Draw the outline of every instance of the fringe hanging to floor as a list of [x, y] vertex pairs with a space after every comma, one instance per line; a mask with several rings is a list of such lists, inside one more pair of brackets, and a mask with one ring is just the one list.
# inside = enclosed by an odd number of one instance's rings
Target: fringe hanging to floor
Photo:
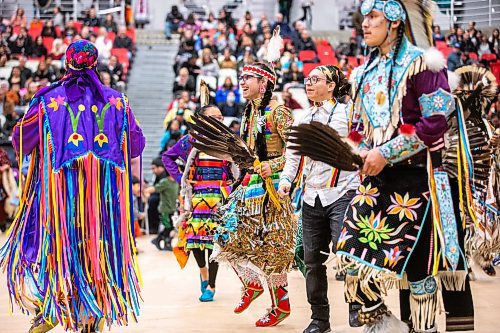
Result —
[[431, 328], [435, 325], [435, 321], [438, 308], [438, 304], [437, 289], [434, 293], [430, 294], [418, 295], [410, 294], [410, 299], [411, 319], [413, 324], [413, 328], [417, 331], [421, 332], [425, 332], [427, 327], [431, 327]]

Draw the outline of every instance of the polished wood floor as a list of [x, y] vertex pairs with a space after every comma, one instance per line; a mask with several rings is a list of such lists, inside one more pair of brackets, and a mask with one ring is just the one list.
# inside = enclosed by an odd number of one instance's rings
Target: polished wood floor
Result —
[[[150, 237], [141, 237], [139, 241], [139, 247], [143, 253], [139, 255], [144, 285], [142, 311], [139, 323], [132, 323], [127, 327], [113, 327], [111, 331], [117, 333], [134, 332], [138, 333], [203, 332], [225, 333], [234, 332], [242, 333], [251, 332], [301, 332], [308, 325], [310, 313], [305, 293], [305, 281], [300, 273], [294, 272], [289, 275], [292, 315], [280, 325], [274, 328], [262, 329], [256, 328], [254, 322], [263, 314], [270, 305], [270, 300], [267, 294], [261, 297], [243, 314], [235, 315], [232, 311], [240, 297], [240, 284], [233, 272], [224, 266], [219, 271], [215, 301], [211, 303], [202, 303], [198, 301], [199, 293], [199, 281], [197, 268], [194, 259], [190, 259], [186, 268], [181, 270], [171, 252], [158, 252], [150, 242]], [[491, 278], [480, 272], [476, 272], [477, 280], [472, 285], [476, 308], [476, 332], [485, 333], [500, 333], [498, 321], [500, 310], [500, 277]], [[30, 318], [16, 310], [11, 314], [5, 286], [5, 276], [0, 274], [0, 333], [26, 333], [30, 326]], [[342, 295], [342, 284], [334, 280], [334, 270], [329, 268], [329, 295], [333, 316], [332, 321], [333, 333], [362, 332], [362, 329], [351, 329], [347, 323], [347, 308]], [[396, 312], [398, 301], [396, 295], [392, 292], [388, 299], [389, 306]], [[64, 332], [60, 327], [50, 332], [59, 333]], [[0, 235], [0, 245], [5, 241], [5, 235]], [[440, 322], [443, 328], [443, 319], [441, 315]]]

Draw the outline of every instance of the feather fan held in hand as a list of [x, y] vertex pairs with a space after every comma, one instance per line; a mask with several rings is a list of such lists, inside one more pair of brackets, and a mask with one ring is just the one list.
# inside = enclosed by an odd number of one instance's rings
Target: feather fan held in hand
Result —
[[209, 105], [210, 92], [208, 86], [204, 80], [201, 80], [200, 85], [200, 103], [201, 107], [203, 107], [207, 105]]
[[360, 170], [363, 165], [362, 159], [358, 154], [354, 152], [353, 147], [340, 136], [337, 131], [326, 125], [319, 122], [314, 121], [309, 124], [302, 124], [298, 126], [292, 127], [288, 141], [295, 144], [289, 148], [297, 151], [301, 155], [307, 156], [314, 160], [326, 163], [340, 170], [347, 171], [353, 171]]
[[220, 122], [210, 117], [201, 114], [192, 116], [192, 123], [189, 125], [191, 130], [190, 133], [194, 140], [190, 143], [197, 149], [209, 155], [238, 164], [242, 168], [249, 168], [253, 167], [254, 162], [257, 158], [254, 154], [248, 147], [242, 138], [233, 133], [230, 129]]

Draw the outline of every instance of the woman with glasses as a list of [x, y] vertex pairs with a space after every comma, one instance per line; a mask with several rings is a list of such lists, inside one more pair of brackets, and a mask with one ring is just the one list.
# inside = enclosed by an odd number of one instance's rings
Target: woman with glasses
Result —
[[[193, 253], [200, 270], [201, 295], [198, 299], [202, 302], [208, 302], [213, 301], [215, 293], [215, 285], [218, 268], [217, 261], [208, 262], [213, 249], [213, 237], [217, 224], [213, 214], [217, 211], [217, 206], [230, 191], [229, 187], [234, 179], [230, 162], [216, 159], [193, 148], [190, 143], [191, 135], [186, 135], [162, 155], [162, 160], [168, 173], [181, 185], [181, 194], [184, 198], [184, 208], [189, 217], [185, 223], [180, 227], [185, 235], [186, 242], [183, 251]], [[222, 122], [224, 119], [220, 110], [215, 105], [208, 105], [201, 108], [199, 113]], [[186, 162], [184, 174], [180, 170], [176, 162], [177, 158]]]
[[227, 224], [218, 228], [215, 240], [221, 251], [214, 255], [214, 260], [229, 262], [236, 272], [243, 285], [242, 297], [234, 312], [239, 314], [248, 308], [250, 304], [264, 292], [264, 279], [271, 295], [272, 304], [271, 309], [255, 323], [259, 327], [275, 326], [290, 315], [287, 285], [287, 273], [293, 263], [296, 228], [290, 201], [280, 202], [276, 192], [281, 170], [285, 163], [284, 149], [293, 120], [289, 109], [272, 99], [272, 95], [277, 79], [275, 72], [263, 62], [244, 66], [240, 79], [240, 85], [243, 96], [248, 102], [244, 112], [241, 128], [241, 136], [258, 157], [255, 167], [249, 170], [241, 170], [240, 185], [234, 188], [227, 205], [222, 208], [222, 218]]
[[[330, 332], [330, 310], [328, 300], [328, 283], [325, 263], [330, 255], [330, 243], [336, 245], [341, 231], [344, 214], [359, 185], [359, 177], [352, 178], [353, 172], [340, 171], [325, 163], [316, 161], [296, 155], [294, 150], [287, 147], [286, 154], [286, 163], [280, 178], [278, 194], [282, 197], [289, 196], [293, 181], [297, 174], [303, 175], [304, 193], [302, 211], [302, 232], [304, 252], [304, 259], [306, 267], [306, 290], [312, 313], [312, 321], [303, 333], [323, 333]], [[348, 107], [338, 100], [349, 94], [350, 85], [342, 72], [336, 66], [319, 66], [312, 71], [304, 81], [308, 98], [315, 104], [306, 111], [306, 115], [294, 124], [298, 125], [317, 121], [334, 128], [341, 136], [348, 137]], [[357, 324], [357, 316], [350, 320]], [[336, 253], [336, 246], [332, 246], [332, 251]]]

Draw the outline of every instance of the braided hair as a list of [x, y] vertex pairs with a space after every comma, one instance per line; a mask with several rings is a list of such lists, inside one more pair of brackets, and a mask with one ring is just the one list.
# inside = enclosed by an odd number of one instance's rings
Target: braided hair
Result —
[[398, 26], [396, 43], [393, 55], [393, 61], [391, 64], [390, 73], [388, 79], [387, 85], [388, 93], [388, 98], [389, 104], [391, 101], [391, 90], [393, 78], [393, 71], [394, 63], [396, 60], [400, 51], [404, 39], [405, 33], [405, 25], [403, 21], [401, 21], [399, 26]]
[[[267, 147], [265, 135], [265, 131], [263, 130], [258, 132], [256, 138], [256, 149], [257, 155], [260, 161], [266, 161], [268, 157]], [[274, 83], [269, 80], [268, 79], [265, 93], [259, 106], [258, 115], [259, 118], [265, 115], [265, 109], [269, 104], [271, 100], [274, 89]], [[248, 102], [245, 108], [244, 114], [247, 121], [243, 134], [243, 138], [247, 138], [250, 132], [250, 128], [248, 123], [248, 119], [250, 118], [252, 107], [250, 102]], [[252, 65], [262, 68], [264, 70], [272, 73], [273, 71], [269, 66], [263, 63], [256, 63]], [[263, 78], [259, 78], [260, 81]]]

